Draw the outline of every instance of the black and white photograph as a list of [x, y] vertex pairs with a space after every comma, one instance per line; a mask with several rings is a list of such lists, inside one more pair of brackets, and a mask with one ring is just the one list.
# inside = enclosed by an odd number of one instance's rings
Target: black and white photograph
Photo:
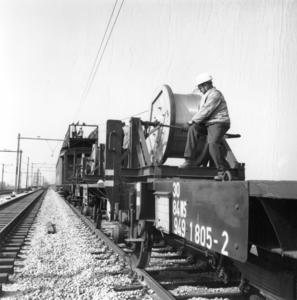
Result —
[[9, 300], [253, 300], [297, 300], [297, 4], [294, 0], [0, 0], [0, 100], [1, 106], [0, 171], [0, 299]]

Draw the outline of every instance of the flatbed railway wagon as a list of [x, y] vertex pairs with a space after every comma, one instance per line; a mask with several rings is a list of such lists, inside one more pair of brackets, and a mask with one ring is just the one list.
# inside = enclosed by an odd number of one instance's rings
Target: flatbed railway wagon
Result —
[[[92, 150], [86, 162], [82, 158], [81, 163], [82, 174], [75, 179], [81, 181], [71, 188], [74, 195], [72, 200], [79, 205], [85, 214], [91, 213], [99, 229], [103, 216], [114, 223], [113, 240], [117, 243], [125, 243], [131, 250], [131, 259], [135, 267], [143, 268], [148, 264], [153, 243], [162, 240], [176, 239], [181, 241], [183, 245], [190, 245], [198, 251], [204, 251], [216, 265], [216, 269], [228, 280], [228, 266], [235, 267], [241, 274], [240, 289], [244, 292], [255, 289], [268, 299], [296, 299], [297, 251], [297, 181], [245, 181], [245, 163], [239, 163], [227, 142], [231, 138], [238, 138], [239, 134], [226, 134], [222, 144], [229, 167], [222, 182], [215, 182], [216, 169], [210, 156], [206, 139], [200, 139], [196, 157], [196, 168], [184, 169], [164, 164], [169, 159], [182, 158], [187, 134], [180, 131], [180, 127], [192, 117], [201, 98], [197, 95], [186, 95], [174, 94], [169, 86], [159, 86], [151, 104], [149, 121], [143, 121], [138, 118], [130, 118], [130, 137], [128, 150], [124, 153], [122, 147], [123, 135], [122, 122], [117, 120], [107, 120], [106, 144]], [[97, 164], [98, 171], [96, 175], [90, 171], [95, 169]]]

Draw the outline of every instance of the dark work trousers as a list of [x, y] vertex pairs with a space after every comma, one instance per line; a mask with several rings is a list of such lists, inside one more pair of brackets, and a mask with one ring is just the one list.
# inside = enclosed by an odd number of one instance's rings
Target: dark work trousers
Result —
[[207, 136], [207, 140], [209, 145], [209, 151], [212, 158], [218, 170], [218, 174], [223, 174], [227, 169], [227, 163], [224, 154], [223, 148], [221, 143], [225, 133], [229, 130], [230, 126], [224, 123], [218, 123], [207, 126], [203, 124], [198, 124], [194, 123], [194, 124], [190, 126], [187, 135], [187, 140], [184, 155], [185, 158], [195, 159], [196, 150], [198, 146], [198, 139], [202, 136]]

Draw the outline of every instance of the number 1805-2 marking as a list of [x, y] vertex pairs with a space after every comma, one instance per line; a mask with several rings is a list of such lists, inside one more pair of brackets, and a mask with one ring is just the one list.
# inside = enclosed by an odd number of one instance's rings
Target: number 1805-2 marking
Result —
[[[190, 241], [192, 241], [200, 245], [212, 250], [213, 244], [218, 244], [218, 240], [212, 237], [212, 227], [200, 225], [199, 223], [194, 224], [191, 221], [188, 226], [186, 222], [187, 212], [187, 201], [176, 199], [174, 199], [172, 209], [173, 209], [174, 223], [174, 233], [185, 238], [189, 228]], [[228, 256], [228, 252], [226, 249], [229, 241], [229, 237], [227, 231], [223, 231], [221, 236], [224, 238], [223, 245], [221, 251], [222, 254]], [[180, 185], [178, 181], [173, 184], [173, 198], [180, 198]]]

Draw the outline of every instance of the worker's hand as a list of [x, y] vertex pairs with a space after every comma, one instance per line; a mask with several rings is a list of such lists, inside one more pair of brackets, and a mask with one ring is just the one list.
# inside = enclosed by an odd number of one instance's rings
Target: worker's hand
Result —
[[157, 127], [160, 123], [159, 121], [155, 120], [153, 123], [153, 127]]
[[189, 123], [185, 123], [181, 128], [181, 132], [188, 132], [189, 128], [191, 125]]
[[147, 121], [143, 122], [142, 121], [142, 125], [146, 128], [144, 129], [148, 129], [149, 125], [149, 122]]

